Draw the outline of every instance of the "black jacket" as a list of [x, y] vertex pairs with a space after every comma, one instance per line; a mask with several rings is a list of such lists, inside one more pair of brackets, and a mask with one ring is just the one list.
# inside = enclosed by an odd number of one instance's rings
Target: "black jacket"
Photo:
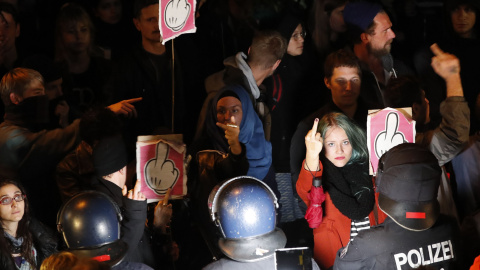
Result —
[[208, 198], [213, 188], [221, 182], [237, 176], [246, 175], [249, 168], [249, 164], [247, 159], [245, 146], [242, 143], [242, 153], [238, 156], [230, 153], [226, 154], [215, 150], [202, 150], [205, 149], [213, 149], [213, 147], [208, 147], [208, 144], [203, 144], [197, 141], [197, 145], [193, 145], [193, 150], [190, 154], [194, 156], [189, 169], [188, 180], [188, 189], [191, 200], [189, 204], [190, 211], [195, 224], [197, 224], [196, 229], [198, 229], [213, 256], [219, 257], [223, 256], [217, 246], [218, 234], [217, 229], [210, 218], [208, 206]]
[[429, 229], [422, 231], [411, 231], [401, 227], [391, 219], [387, 218], [384, 223], [371, 229], [360, 232], [346, 247], [338, 250], [333, 270], [345, 269], [409, 269], [416, 268], [421, 265], [427, 265], [435, 269], [461, 269], [455, 267], [459, 256], [461, 256], [460, 245], [458, 237], [458, 228], [455, 220], [447, 216], [441, 214], [434, 226]]
[[155, 269], [158, 265], [157, 258], [152, 249], [151, 242], [152, 236], [145, 224], [147, 217], [147, 201], [138, 201], [129, 199], [122, 194], [122, 189], [115, 184], [101, 178], [97, 178], [93, 180], [92, 187], [96, 190], [102, 192], [111, 197], [115, 201], [122, 211], [121, 234], [121, 240], [127, 243], [129, 247], [128, 252], [125, 258], [126, 261], [143, 263]]
[[[39, 269], [44, 259], [45, 259], [57, 251], [57, 239], [55, 233], [48, 228], [40, 222], [32, 218], [30, 222], [29, 228], [33, 238], [33, 244], [37, 252], [36, 263], [37, 270]], [[17, 269], [12, 259], [11, 258], [11, 254], [0, 253], [0, 269], [5, 270], [15, 270]]]
[[182, 133], [183, 117], [185, 113], [183, 87], [181, 70], [178, 61], [172, 62], [172, 53], [168, 46], [167, 51], [162, 55], [154, 55], [147, 52], [140, 46], [136, 46], [127, 54], [122, 58], [114, 68], [112, 97], [110, 103], [114, 103], [122, 100], [140, 97], [144, 99], [133, 104], [137, 111], [139, 117], [130, 119], [126, 126], [127, 137], [126, 138], [127, 142], [135, 142], [138, 135], [147, 135], [165, 133], [171, 133], [172, 117], [172, 67], [173, 65], [175, 78], [174, 84], [175, 94], [174, 96], [175, 100], [174, 110], [175, 116], [174, 131], [178, 133]]

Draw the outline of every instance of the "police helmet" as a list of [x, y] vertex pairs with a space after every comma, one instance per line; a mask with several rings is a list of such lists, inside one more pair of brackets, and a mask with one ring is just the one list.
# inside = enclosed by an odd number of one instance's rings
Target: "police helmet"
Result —
[[284, 247], [286, 243], [286, 237], [282, 230], [276, 227], [277, 220], [276, 209], [278, 206], [277, 198], [271, 189], [263, 182], [253, 177], [245, 176], [240, 176], [226, 181], [212, 190], [209, 199], [209, 208], [212, 221], [217, 225], [223, 236], [219, 241], [219, 247], [226, 256], [234, 260], [244, 262], [251, 262], [264, 259], [273, 255], [275, 250]]
[[121, 212], [117, 204], [108, 195], [95, 191], [88, 191], [76, 195], [64, 204], [58, 213], [57, 218], [57, 229], [61, 233], [69, 251], [80, 257], [86, 257], [105, 262], [112, 266], [119, 264], [125, 256], [128, 248], [128, 245], [120, 239], [120, 231], [121, 227], [120, 223], [122, 219]]

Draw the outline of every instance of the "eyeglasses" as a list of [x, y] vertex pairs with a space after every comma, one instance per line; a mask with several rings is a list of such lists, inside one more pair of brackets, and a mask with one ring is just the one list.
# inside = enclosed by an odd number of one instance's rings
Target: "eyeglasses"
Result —
[[307, 32], [303, 31], [299, 33], [298, 32], [293, 34], [292, 37], [295, 41], [299, 41], [301, 36], [302, 39], [305, 39], [306, 35], [306, 33]]
[[23, 201], [26, 197], [26, 195], [22, 194], [15, 194], [13, 198], [8, 196], [3, 196], [5, 197], [0, 198], [0, 204], [3, 205], [10, 205], [13, 201], [14, 199], [16, 202], [20, 202]]

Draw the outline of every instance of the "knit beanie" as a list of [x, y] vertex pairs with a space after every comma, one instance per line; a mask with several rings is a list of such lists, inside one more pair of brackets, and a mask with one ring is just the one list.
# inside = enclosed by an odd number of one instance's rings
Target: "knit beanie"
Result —
[[124, 143], [122, 138], [120, 135], [105, 138], [96, 144], [93, 150], [93, 160], [95, 171], [98, 176], [106, 176], [111, 174], [119, 170], [127, 165], [127, 155]]
[[345, 7], [343, 13], [344, 20], [348, 27], [355, 27], [365, 31], [372, 22], [375, 17], [382, 9], [380, 5], [373, 3], [361, 1], [359, 2], [348, 2]]

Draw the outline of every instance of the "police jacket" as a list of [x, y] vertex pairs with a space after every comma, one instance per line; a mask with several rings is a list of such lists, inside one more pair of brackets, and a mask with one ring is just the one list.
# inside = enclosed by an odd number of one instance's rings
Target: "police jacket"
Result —
[[422, 265], [427, 265], [435, 269], [455, 269], [459, 254], [459, 244], [457, 236], [458, 228], [454, 219], [444, 215], [440, 215], [434, 226], [429, 229], [422, 231], [410, 231], [400, 226], [388, 217], [383, 224], [371, 229], [360, 232], [348, 246], [339, 250], [335, 259], [334, 270], [347, 269], [407, 269], [417, 268]]

